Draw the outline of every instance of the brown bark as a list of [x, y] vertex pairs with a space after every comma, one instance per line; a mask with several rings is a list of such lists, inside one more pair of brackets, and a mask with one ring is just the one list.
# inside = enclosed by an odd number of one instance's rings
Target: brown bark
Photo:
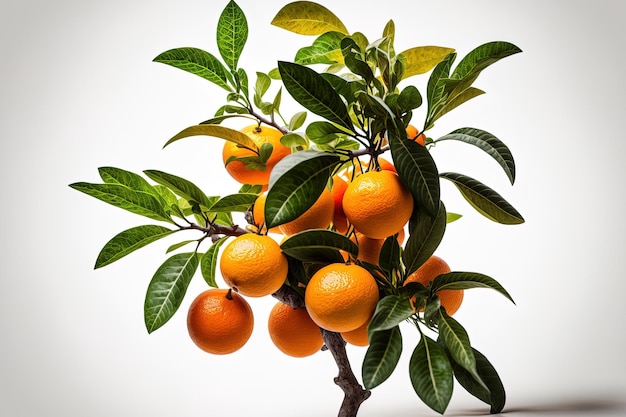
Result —
[[[338, 376], [334, 380], [335, 384], [339, 386], [344, 392], [344, 398], [337, 417], [356, 417], [361, 404], [371, 395], [370, 391], [365, 389], [361, 386], [353, 372], [352, 368], [347, 355], [346, 347], [346, 343], [340, 334], [321, 329], [326, 349], [330, 351], [337, 365], [339, 372]], [[301, 295], [290, 287], [285, 285], [277, 292], [273, 296], [282, 302], [294, 308], [304, 307], [304, 301]]]

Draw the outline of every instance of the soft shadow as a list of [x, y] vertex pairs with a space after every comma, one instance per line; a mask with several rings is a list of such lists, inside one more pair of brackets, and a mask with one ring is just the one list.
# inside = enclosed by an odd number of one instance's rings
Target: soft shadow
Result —
[[[550, 403], [545, 403], [522, 405], [513, 405], [505, 407], [502, 413], [496, 415], [507, 416], [575, 416], [579, 415], [592, 416], [601, 415], [614, 416], [626, 416], [626, 402], [612, 399], [573, 399]], [[485, 416], [489, 415], [488, 410], [481, 409], [451, 410], [445, 414], [450, 417], [475, 416]]]

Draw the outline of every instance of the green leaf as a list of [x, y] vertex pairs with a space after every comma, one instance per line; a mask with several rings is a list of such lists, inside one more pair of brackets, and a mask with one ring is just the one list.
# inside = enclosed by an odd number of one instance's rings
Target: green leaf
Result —
[[362, 377], [363, 383], [366, 389], [371, 389], [379, 385], [389, 378], [395, 369], [400, 358], [402, 350], [402, 338], [399, 325], [387, 330], [375, 332], [369, 336], [370, 344], [364, 358], [362, 368]]
[[343, 63], [343, 55], [341, 49], [341, 40], [346, 36], [342, 33], [333, 31], [331, 32], [327, 32], [321, 35], [315, 40], [311, 46], [301, 48], [296, 54], [295, 63], [302, 65], [325, 64], [329, 64]]
[[443, 414], [447, 407], [451, 398], [453, 389], [453, 370], [445, 352], [436, 342], [423, 334], [410, 359], [409, 366], [410, 378], [414, 389], [421, 400], [428, 406], [438, 413]]
[[207, 251], [202, 257], [200, 263], [200, 269], [203, 277], [207, 284], [212, 287], [217, 288], [218, 286], [216, 282], [216, 269], [219, 252], [220, 247], [224, 244], [228, 237], [222, 237], [215, 242]]
[[300, 146], [302, 147], [306, 147], [308, 143], [307, 139], [300, 134], [296, 133], [288, 133], [280, 138], [280, 143], [284, 146], [291, 148], [295, 148]]
[[485, 92], [479, 89], [472, 87], [467, 87], [467, 88], [459, 92], [459, 94], [454, 96], [451, 94], [438, 110], [431, 115], [431, 119], [434, 120], [438, 119], [455, 108], [468, 101], [472, 99], [485, 93]]
[[398, 104], [403, 111], [401, 113], [418, 108], [422, 103], [422, 97], [419, 91], [416, 87], [412, 86], [406, 86], [401, 92], [398, 98]]
[[524, 223], [524, 220], [520, 213], [499, 194], [491, 188], [472, 178], [461, 174], [450, 172], [440, 173], [440, 177], [451, 181], [457, 188], [469, 204], [480, 213], [487, 218], [498, 223], [511, 225]]
[[479, 288], [488, 288], [493, 289], [503, 295], [515, 305], [515, 302], [507, 291], [494, 279], [484, 274], [473, 272], [452, 271], [448, 273], [439, 275], [433, 279], [431, 289], [433, 293], [443, 290], [451, 290]]
[[477, 372], [476, 365], [476, 361], [474, 356], [469, 338], [466, 331], [460, 323], [448, 315], [441, 307], [438, 312], [437, 323], [440, 337], [454, 363], [459, 365], [470, 373], [479, 384], [484, 384]]
[[303, 111], [302, 112], [298, 112], [293, 115], [290, 120], [289, 125], [288, 127], [290, 131], [294, 131], [298, 129], [303, 125], [306, 120], [307, 116], [307, 112]]
[[328, 120], [346, 128], [351, 132], [353, 131], [352, 123], [346, 107], [340, 96], [330, 84], [330, 83], [314, 70], [297, 64], [279, 61], [278, 66], [284, 86], [292, 97], [299, 103], [308, 110]]
[[257, 199], [258, 195], [254, 193], [239, 193], [230, 195], [221, 198], [213, 204], [210, 208], [210, 212], [245, 212], [250, 209], [256, 199]]
[[452, 365], [455, 377], [460, 384], [472, 395], [489, 405], [491, 414], [497, 414], [502, 411], [506, 402], [506, 393], [502, 382], [496, 370], [486, 357], [476, 349], [472, 349], [476, 362], [476, 366], [477, 372], [486, 387], [481, 384], [466, 370], [459, 365], [453, 362]]
[[133, 213], [138, 214], [156, 220], [174, 223], [163, 206], [162, 200], [151, 193], [147, 193], [142, 191], [133, 190], [121, 184], [95, 184], [83, 182], [79, 182], [68, 185], [72, 188], [105, 202]]
[[376, 332], [390, 329], [398, 325], [410, 317], [414, 312], [409, 300], [405, 297], [394, 295], [389, 295], [382, 298], [378, 303], [368, 327], [368, 334], [371, 335]]
[[138, 174], [118, 168], [112, 167], [100, 167], [98, 169], [100, 176], [105, 183], [123, 185], [134, 190], [141, 191], [160, 196], [155, 190], [151, 184]]
[[[339, 233], [330, 230], [316, 229], [311, 229], [289, 236], [281, 245], [282, 251], [289, 256], [302, 261], [320, 261], [323, 259], [337, 259], [338, 251], [344, 251], [356, 257], [358, 253], [358, 247], [355, 243], [345, 236]], [[342, 263], [343, 259], [339, 254], [340, 257], [338, 261]]]
[[436, 217], [432, 217], [425, 213], [425, 211], [418, 208], [415, 218], [413, 227], [411, 229], [402, 256], [407, 276], [419, 268], [435, 251], [441, 242], [445, 232], [447, 220], [446, 211], [442, 202]]
[[449, 78], [456, 79], [463, 79], [467, 77], [477, 77], [480, 72], [489, 66], [501, 59], [517, 53], [522, 52], [520, 48], [510, 43], [502, 41], [496, 41], [483, 44], [468, 53], [458, 64]]
[[503, 142], [490, 133], [480, 129], [465, 127], [456, 130], [433, 141], [436, 143], [448, 140], [454, 140], [464, 142], [475, 146], [484, 151], [498, 162], [505, 172], [512, 185], [515, 180], [515, 164], [514, 159], [510, 150]]
[[194, 252], [184, 253], [174, 255], [166, 260], [158, 269], [154, 275], [148, 287], [144, 307], [144, 313], [145, 323], [148, 333], [151, 333], [165, 324], [174, 314], [180, 306], [190, 282], [198, 266], [198, 255]]
[[340, 163], [339, 156], [328, 153], [311, 150], [305, 150], [288, 155], [276, 164], [270, 175], [268, 190], [265, 206], [265, 218], [268, 229], [288, 222], [298, 217], [315, 203], [326, 185], [334, 167]]
[[427, 86], [427, 98], [428, 106], [427, 117], [424, 126], [424, 131], [430, 129], [436, 119], [434, 115], [439, 109], [445, 105], [446, 94], [445, 87], [445, 80], [448, 79], [452, 65], [456, 57], [456, 53], [451, 53], [434, 68], [429, 78]]
[[320, 35], [326, 32], [335, 31], [348, 34], [347, 29], [338, 17], [322, 5], [308, 1], [297, 1], [288, 4], [280, 10], [271, 22], [272, 25], [279, 27], [298, 34], [307, 35]]
[[258, 152], [258, 147], [249, 136], [237, 130], [221, 126], [208, 124], [201, 124], [186, 128], [170, 139], [164, 146], [165, 147], [174, 142], [183, 138], [194, 136], [211, 136], [227, 140], [235, 143], [254, 152]]
[[394, 270], [400, 270], [402, 266], [401, 257], [402, 249], [397, 239], [397, 234], [386, 238], [382, 246], [379, 257], [379, 267], [389, 276], [391, 276]]
[[440, 195], [440, 186], [437, 167], [430, 153], [425, 147], [414, 141], [406, 140], [406, 132], [404, 138], [396, 136], [395, 134], [389, 135], [389, 141], [393, 159], [397, 171], [402, 181], [409, 189], [418, 206], [423, 207], [431, 216], [435, 217], [439, 209]]
[[450, 54], [454, 52], [454, 49], [450, 48], [435, 46], [422, 46], [408, 49], [399, 54], [404, 57], [404, 73], [402, 78], [405, 79], [412, 76], [426, 73], [432, 69]]
[[448, 212], [447, 214], [446, 212], [446, 223], [448, 224], [454, 222], [458, 220], [462, 217], [462, 215], [457, 213], [452, 213]]
[[245, 15], [239, 6], [235, 2], [231, 0], [227, 5], [220, 16], [217, 25], [217, 45], [220, 53], [224, 61], [232, 71], [236, 71], [238, 61], [247, 39], [248, 33], [248, 27]]
[[120, 233], [107, 242], [98, 255], [95, 265], [95, 269], [108, 265], [141, 248], [157, 240], [176, 232], [178, 230], [172, 230], [162, 226], [156, 225], [144, 225], [131, 228]]
[[167, 248], [166, 253], [170, 253], [187, 245], [193, 243], [198, 243], [198, 242], [197, 238], [193, 240], [187, 240], [176, 243], [171, 245]]
[[309, 124], [306, 129], [306, 135], [313, 143], [320, 144], [327, 144], [341, 137], [345, 137], [346, 133], [344, 129], [336, 125], [336, 124], [325, 121], [314, 121]]
[[268, 75], [261, 72], [257, 72], [257, 80], [255, 86], [255, 101], [260, 102], [262, 98], [269, 88], [271, 84], [271, 79]]
[[147, 170], [143, 172], [150, 178], [156, 182], [171, 189], [175, 193], [181, 197], [185, 198], [193, 207], [193, 203], [201, 205], [208, 209], [213, 205], [214, 201], [208, 197], [206, 195], [199, 187], [187, 180], [175, 175], [156, 170]]
[[228, 91], [234, 91], [228, 84], [227, 71], [223, 64], [214, 56], [208, 52], [197, 48], [186, 47], [169, 50], [158, 55], [153, 61], [166, 64], [171, 66], [201, 77]]

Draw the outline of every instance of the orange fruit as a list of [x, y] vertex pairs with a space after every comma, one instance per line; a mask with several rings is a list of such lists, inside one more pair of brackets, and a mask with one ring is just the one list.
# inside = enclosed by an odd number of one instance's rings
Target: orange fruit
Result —
[[[427, 286], [433, 279], [439, 275], [451, 272], [451, 270], [447, 263], [442, 259], [433, 255], [419, 268], [407, 277], [404, 283], [404, 285], [411, 282], [418, 282], [425, 286]], [[464, 295], [464, 290], [441, 290], [436, 293], [440, 300], [441, 306], [445, 308], [447, 314], [451, 316], [457, 312], [462, 303]], [[416, 299], [412, 299], [413, 304]]]
[[304, 213], [300, 217], [279, 226], [280, 230], [286, 235], [292, 235], [299, 232], [310, 229], [316, 229], [320, 228], [325, 229], [329, 226], [333, 219], [335, 205], [330, 191], [326, 187], [315, 203]]
[[269, 295], [277, 291], [283, 284], [286, 278], [288, 269], [288, 262], [278, 243], [269, 236], [249, 233], [234, 238], [224, 249], [220, 259], [220, 271], [226, 284], [245, 296], [258, 297]]
[[389, 161], [383, 158], [379, 157], [377, 159], [381, 170], [386, 170], [394, 172], [396, 172], [395, 166]]
[[192, 340], [200, 349], [213, 354], [228, 354], [236, 351], [245, 345], [252, 333], [254, 324], [253, 312], [249, 304], [242, 296], [227, 289], [209, 289], [198, 295], [191, 304], [188, 311], [187, 322], [188, 331]]
[[364, 347], [369, 345], [368, 332], [368, 326], [371, 320], [371, 317], [362, 325], [356, 329], [351, 331], [340, 333], [345, 341], [355, 346], [359, 346]]
[[342, 202], [345, 191], [348, 186], [348, 182], [339, 175], [335, 175], [333, 178], [333, 183], [331, 189], [331, 194], [333, 198], [334, 205], [333, 224], [337, 232], [344, 234], [347, 232], [348, 224], [343, 208]]
[[348, 186], [343, 199], [343, 208], [349, 222], [353, 224], [355, 228], [368, 237], [376, 239], [381, 239], [399, 232], [409, 220], [413, 211], [414, 204], [412, 196], [408, 189], [404, 186], [396, 173], [384, 170], [382, 171], [369, 171], [355, 178]]
[[273, 150], [271, 155], [265, 164], [265, 168], [257, 169], [246, 166], [244, 162], [236, 160], [227, 162], [232, 157], [240, 158], [257, 156], [257, 154], [250, 150], [239, 146], [235, 143], [230, 141], [225, 141], [222, 152], [222, 158], [228, 173], [238, 182], [244, 184], [258, 184], [263, 185], [268, 184], [271, 170], [280, 160], [291, 153], [291, 149], [281, 144], [279, 139], [284, 135], [280, 131], [274, 128], [265, 126], [259, 126], [255, 124], [246, 127], [240, 130], [244, 134], [248, 135], [259, 148], [265, 143], [269, 143], [273, 145]]
[[379, 299], [379, 292], [377, 284], [372, 275], [363, 267], [353, 264], [334, 263], [321, 268], [311, 278], [305, 289], [305, 305], [310, 316], [318, 326], [333, 332], [346, 332], [356, 329], [365, 323], [372, 315]]
[[[368, 237], [357, 231], [351, 239], [357, 244], [359, 249], [357, 259], [361, 261], [376, 265], [379, 264], [380, 253], [386, 239], [373, 239]], [[404, 227], [398, 233], [397, 240], [400, 245], [402, 245], [404, 240]]]
[[268, 329], [271, 340], [277, 348], [287, 355], [294, 357], [304, 357], [312, 355], [320, 350], [324, 343], [320, 328], [313, 321], [305, 308], [299, 308], [295, 309], [279, 301], [272, 309], [269, 315], [268, 322]]
[[418, 129], [414, 126], [410, 124], [406, 127], [406, 130], [408, 138], [418, 143], [424, 147], [425, 143], [426, 137], [424, 133], [422, 133], [418, 135]]
[[[254, 222], [258, 227], [262, 227], [265, 221], [264, 215], [264, 211], [265, 203], [267, 196], [267, 190], [257, 197], [253, 207], [253, 216]], [[280, 234], [282, 233], [279, 227], [274, 227], [270, 229], [269, 228], [269, 232]]]

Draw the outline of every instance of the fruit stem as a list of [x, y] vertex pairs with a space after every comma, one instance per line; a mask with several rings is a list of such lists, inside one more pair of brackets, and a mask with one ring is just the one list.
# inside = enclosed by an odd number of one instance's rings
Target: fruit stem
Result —
[[346, 351], [346, 343], [340, 334], [322, 329], [323, 338], [326, 346], [331, 353], [339, 369], [339, 374], [334, 380], [335, 384], [339, 386], [344, 392], [344, 399], [339, 410], [338, 417], [356, 417], [361, 404], [370, 397], [371, 391], [365, 389], [360, 385], [353, 372]]

